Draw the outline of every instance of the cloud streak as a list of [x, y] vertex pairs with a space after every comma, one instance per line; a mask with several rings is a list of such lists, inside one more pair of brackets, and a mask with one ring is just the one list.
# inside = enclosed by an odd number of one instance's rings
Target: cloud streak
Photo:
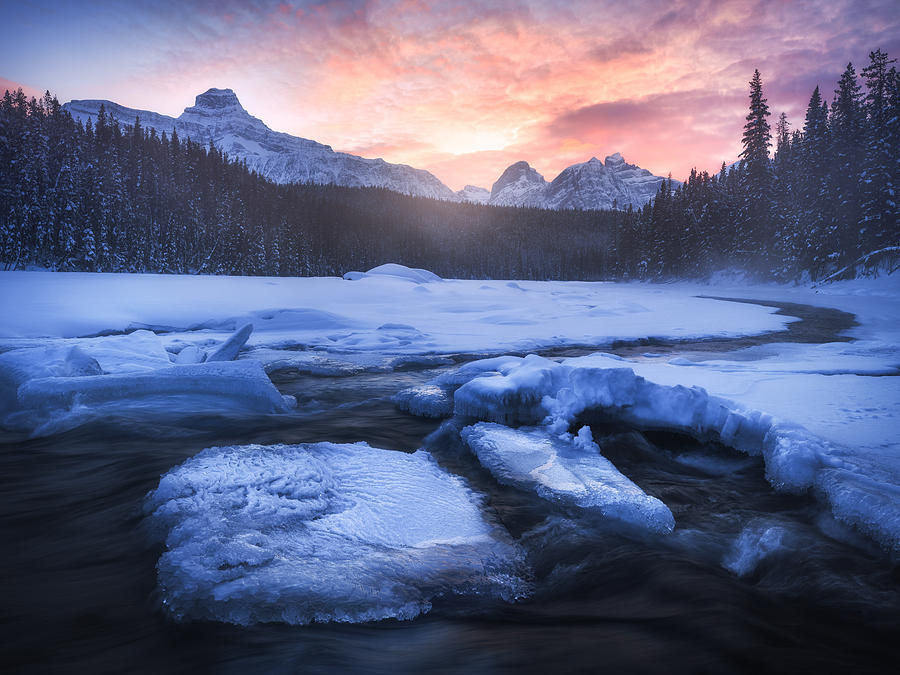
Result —
[[[786, 110], [796, 123], [814, 85], [830, 89], [848, 60], [863, 66], [868, 50], [881, 47], [896, 55], [900, 48], [900, 21], [894, 0], [846, 0], [765, 1], [761, 0], [531, 1], [342, 0], [335, 2], [141, 2], [124, 4], [100, 1], [73, 10], [65, 3], [9, 3], [0, 13], [12, 39], [0, 44], [0, 59], [8, 77], [58, 92], [62, 98], [110, 98], [126, 105], [177, 114], [208, 86], [233, 87], [247, 109], [273, 128], [324, 142], [338, 149], [428, 168], [455, 189], [469, 182], [489, 187], [508, 163], [524, 158], [550, 179], [569, 163], [621, 151], [628, 160], [659, 173], [683, 177], [693, 164], [712, 171], [738, 154], [749, 76], [759, 66], [773, 111]], [[26, 58], [28, 44], [50, 45], [38, 59]]]

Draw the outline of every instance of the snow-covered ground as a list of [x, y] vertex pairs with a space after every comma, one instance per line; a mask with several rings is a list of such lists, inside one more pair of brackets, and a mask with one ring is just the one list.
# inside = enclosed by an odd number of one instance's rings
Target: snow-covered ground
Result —
[[[763, 455], [767, 477], [776, 490], [813, 491], [836, 519], [854, 527], [894, 553], [900, 552], [900, 276], [815, 286], [582, 283], [582, 282], [444, 281], [423, 270], [386, 266], [344, 278], [283, 279], [202, 276], [0, 273], [0, 425], [19, 433], [48, 435], [116, 411], [153, 416], [196, 412], [290, 415], [295, 400], [278, 392], [266, 373], [283, 369], [344, 376], [362, 370], [385, 371], [403, 364], [454, 364], [450, 356], [520, 354], [551, 347], [596, 345], [598, 354], [553, 361], [536, 355], [489, 358], [446, 371], [427, 385], [398, 393], [397, 405], [419, 415], [457, 416], [459, 438], [499, 481], [535, 493], [545, 499], [613, 518], [664, 537], [679, 523], [663, 502], [646, 494], [603, 456], [588, 427], [573, 427], [583, 411], [598, 411], [636, 426], [669, 429], [723, 442], [749, 454]], [[817, 305], [855, 313], [859, 325], [847, 331], [853, 341], [826, 344], [769, 343], [735, 351], [705, 351], [702, 343], [662, 355], [651, 346], [638, 356], [624, 358], [603, 352], [616, 340], [728, 338], [781, 330], [794, 319], [774, 314], [775, 307], [703, 298], [698, 295]], [[376, 467], [383, 451], [337, 447], [272, 449], [252, 448], [208, 452], [201, 463], [187, 463], [168, 480], [182, 480], [191, 494], [201, 494], [195, 484], [217, 475], [241, 495], [259, 482], [260, 500], [281, 500], [287, 492], [261, 477], [254, 459], [299, 467], [297, 456], [314, 456], [335, 477], [345, 469], [328, 465], [330, 452]], [[348, 591], [333, 604], [305, 608], [294, 619], [412, 615], [426, 610], [430, 596], [493, 583], [480, 580], [469, 554], [452, 561], [472, 576], [459, 587], [445, 587], [431, 577], [417, 544], [398, 540], [412, 570], [399, 570], [415, 601], [384, 597], [362, 602]], [[183, 584], [206, 583], [205, 568], [197, 567], [185, 578], [178, 565], [190, 565], [191, 551], [209, 546], [193, 538], [172, 540], [167, 560], [175, 561], [166, 586], [176, 596]], [[271, 619], [250, 595], [219, 609], [191, 610], [192, 597], [181, 596], [182, 608], [177, 611], [241, 621]], [[237, 537], [268, 561], [282, 546], [255, 530], [242, 512], [215, 537]], [[184, 534], [191, 521], [223, 508], [219, 491], [166, 525]], [[150, 507], [163, 514], [179, 504], [163, 482]], [[355, 501], [353, 480], [336, 479], [326, 497]], [[426, 466], [427, 475], [464, 495], [463, 502], [478, 505], [451, 477]], [[778, 546], [778, 534], [747, 534], [757, 548]], [[743, 575], [744, 553], [726, 566]], [[355, 534], [355, 548], [382, 541]], [[255, 584], [257, 571], [248, 567], [242, 583]], [[377, 559], [364, 572], [382, 579]], [[381, 497], [364, 491], [376, 514]], [[386, 487], [386, 494], [405, 494], [406, 485]], [[415, 483], [415, 460], [403, 481]], [[399, 513], [416, 504], [398, 504]]]

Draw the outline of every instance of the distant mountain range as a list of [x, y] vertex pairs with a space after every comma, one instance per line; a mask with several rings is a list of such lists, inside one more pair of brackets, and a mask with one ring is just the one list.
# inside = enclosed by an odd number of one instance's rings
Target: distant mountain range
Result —
[[171, 134], [174, 129], [181, 136], [205, 145], [211, 141], [231, 158], [245, 161], [250, 169], [277, 183], [301, 182], [359, 187], [379, 187], [414, 196], [505, 206], [530, 206], [555, 209], [600, 209], [641, 207], [655, 195], [663, 179], [628, 163], [617, 153], [600, 162], [596, 158], [568, 167], [549, 183], [525, 162], [518, 162], [507, 168], [489, 191], [469, 184], [462, 190], [454, 192], [428, 171], [335, 151], [328, 145], [274, 131], [244, 109], [231, 89], [210, 89], [196, 97], [196, 102], [176, 118], [149, 111], [133, 109], [106, 100], [74, 100], [62, 106], [77, 119], [95, 121], [102, 104], [107, 115], [122, 125], [132, 125], [138, 117], [142, 126]]

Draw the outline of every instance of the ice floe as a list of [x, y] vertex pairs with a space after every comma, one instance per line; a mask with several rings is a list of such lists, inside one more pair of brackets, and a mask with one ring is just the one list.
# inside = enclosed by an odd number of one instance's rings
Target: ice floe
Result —
[[374, 448], [364, 444], [342, 445], [320, 443], [312, 445], [243, 446], [207, 449], [163, 476], [157, 489], [148, 495], [145, 507], [154, 531], [165, 541], [166, 549], [159, 562], [158, 573], [164, 606], [177, 618], [210, 619], [241, 624], [260, 622], [363, 622], [390, 618], [409, 619], [429, 611], [437, 597], [457, 595], [514, 600], [528, 591], [522, 579], [520, 555], [505, 533], [484, 514], [482, 498], [471, 491], [461, 479], [445, 472], [424, 450], [411, 454]]
[[[128, 412], [147, 418], [205, 412], [284, 413], [296, 405], [293, 397], [281, 395], [269, 379], [262, 365], [256, 361], [204, 360], [201, 351], [192, 345], [182, 349], [172, 363], [158, 336], [148, 331], [138, 331], [129, 335], [104, 337], [81, 341], [75, 346], [55, 345], [14, 350], [0, 354], [0, 426], [38, 436], [59, 432], [105, 415]], [[220, 359], [233, 359], [251, 329], [248, 324], [228, 340], [212, 355]], [[187, 350], [188, 358], [179, 359]]]
[[635, 484], [619, 472], [611, 462], [600, 454], [600, 448], [592, 441], [589, 428], [583, 427], [576, 437], [552, 435], [546, 429], [522, 427], [514, 429], [493, 423], [478, 423], [462, 429], [461, 436], [478, 459], [500, 482], [533, 490], [547, 500], [598, 511], [603, 515], [655, 532], [671, 532], [674, 527], [674, 519], [670, 510], [659, 500], [646, 494]]
[[760, 563], [777, 554], [782, 553], [790, 534], [786, 528], [780, 525], [771, 523], [752, 523], [744, 528], [733, 544], [723, 560], [722, 565], [727, 569], [739, 576], [746, 576], [754, 572]]
[[[900, 461], [891, 446], [855, 449], [818, 435], [800, 425], [728, 398], [712, 395], [704, 387], [660, 384], [648, 378], [673, 369], [665, 364], [632, 364], [615, 357], [600, 354], [557, 362], [534, 355], [503, 363], [503, 373], [470, 363], [468, 380], [453, 393], [453, 413], [463, 418], [488, 421], [510, 426], [541, 425], [551, 434], [565, 433], [585, 410], [644, 429], [659, 429], [689, 434], [701, 440], [714, 440], [751, 455], [761, 455], [765, 462], [767, 479], [776, 489], [797, 493], [812, 490], [825, 499], [836, 517], [872, 537], [890, 550], [900, 552]], [[428, 387], [437, 386], [433, 382], [416, 394], [414, 389], [406, 398], [410, 401], [427, 400]], [[648, 377], [635, 373], [639, 367]]]

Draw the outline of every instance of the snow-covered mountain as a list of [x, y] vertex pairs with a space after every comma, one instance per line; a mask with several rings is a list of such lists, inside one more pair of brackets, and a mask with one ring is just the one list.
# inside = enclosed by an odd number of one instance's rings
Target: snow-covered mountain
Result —
[[463, 189], [456, 192], [456, 194], [461, 201], [482, 204], [486, 204], [489, 202], [491, 195], [490, 191], [482, 187], [471, 185], [466, 185]]
[[509, 166], [492, 186], [490, 204], [501, 206], [542, 206], [547, 183], [543, 176], [536, 171], [526, 161], [521, 161]]
[[327, 145], [272, 130], [245, 110], [231, 89], [210, 89], [196, 97], [196, 102], [176, 118], [149, 111], [128, 108], [106, 100], [73, 100], [62, 106], [78, 119], [95, 121], [102, 104], [108, 116], [125, 125], [132, 125], [137, 117], [143, 126], [171, 134], [172, 130], [206, 146], [210, 141], [232, 158], [245, 161], [250, 169], [277, 183], [308, 183], [381, 187], [405, 194], [454, 201], [462, 201], [503, 206], [529, 206], [556, 209], [597, 209], [641, 207], [655, 195], [663, 179], [625, 161], [619, 153], [611, 155], [603, 162], [593, 158], [587, 162], [570, 166], [549, 183], [525, 161], [518, 162], [508, 167], [494, 184], [491, 191], [471, 185], [455, 193], [428, 171], [335, 151]]
[[132, 109], [105, 100], [74, 100], [62, 106], [79, 120], [95, 120], [102, 104], [108, 115], [124, 125], [132, 125], [138, 116], [143, 127], [154, 127], [159, 132], [177, 130], [178, 134], [205, 145], [211, 141], [232, 158], [246, 161], [249, 168], [278, 183], [301, 182], [359, 187], [366, 186], [382, 187], [405, 194], [455, 201], [460, 198], [431, 173], [405, 165], [387, 163], [382, 159], [368, 159], [345, 153], [336, 152], [328, 145], [271, 130], [260, 120], [246, 112], [231, 89], [210, 89], [196, 97], [195, 105], [185, 109], [181, 116], [175, 118], [149, 111]]
[[508, 167], [493, 186], [489, 204], [501, 206], [533, 206], [552, 209], [610, 209], [614, 206], [624, 210], [629, 204], [634, 208], [642, 207], [655, 195], [665, 178], [653, 175], [649, 171], [627, 163], [619, 153], [614, 153], [602, 162], [596, 158], [567, 167], [550, 184], [525, 161], [518, 162]]

